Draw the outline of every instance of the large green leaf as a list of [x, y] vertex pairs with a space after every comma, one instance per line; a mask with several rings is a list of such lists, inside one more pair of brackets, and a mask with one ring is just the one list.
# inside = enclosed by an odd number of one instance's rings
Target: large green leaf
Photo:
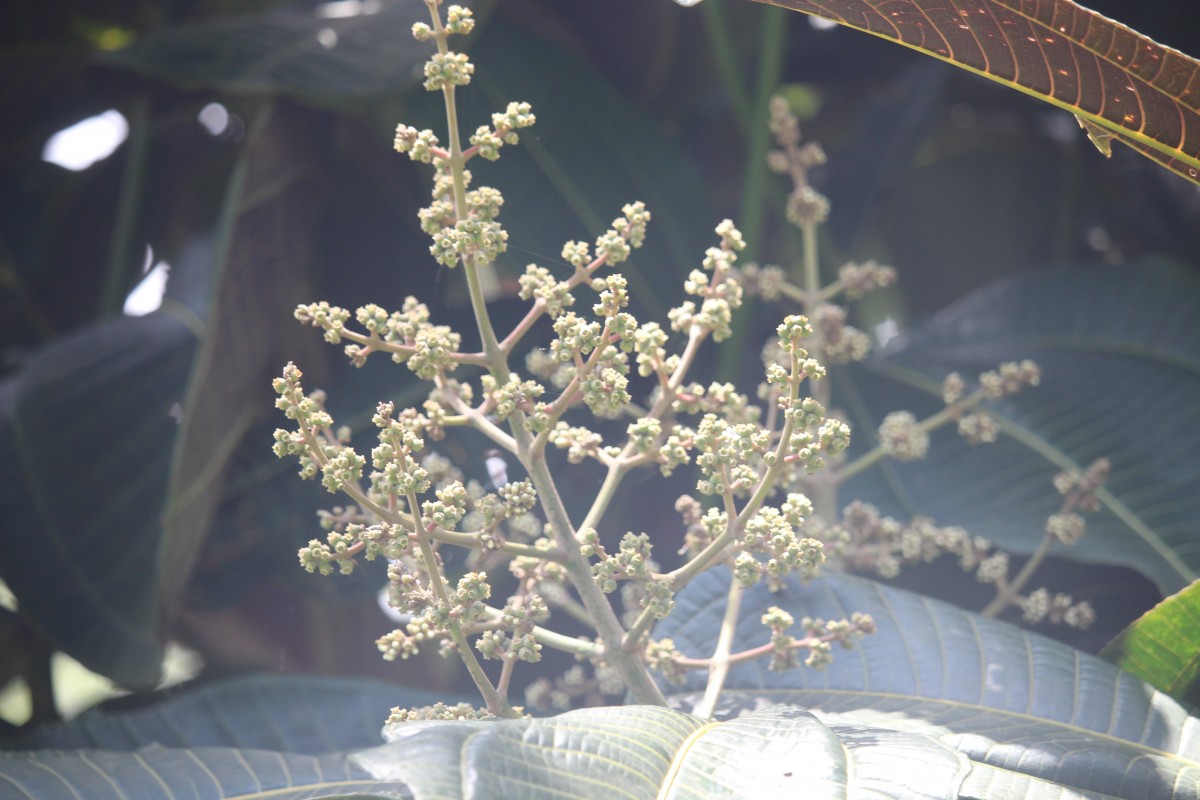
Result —
[[428, 19], [428, 12], [421, 0], [393, 0], [370, 8], [371, 4], [361, 3], [363, 13], [337, 18], [321, 17], [319, 9], [333, 7], [325, 3], [315, 8], [285, 8], [156, 31], [135, 40], [128, 48], [100, 56], [100, 64], [130, 70], [186, 90], [207, 89], [237, 94], [288, 95], [325, 104], [345, 104], [407, 88], [416, 80], [429, 53], [428, 45], [415, 41], [410, 34], [412, 22]]
[[370, 747], [380, 743], [380, 729], [391, 707], [429, 705], [438, 700], [426, 691], [363, 678], [336, 678], [305, 675], [266, 674], [241, 676], [199, 686], [173, 689], [161, 702], [134, 709], [94, 708], [63, 724], [37, 730], [15, 743], [19, 749], [101, 749], [115, 751], [134, 751], [152, 744], [175, 748], [222, 747], [265, 750], [312, 755]]
[[[235, 797], [413, 796], [419, 798], [737, 798], [847, 797], [914, 798], [1169, 797], [1154, 793], [1154, 781], [1141, 785], [1146, 795], [1114, 783], [1108, 793], [1071, 790], [1070, 769], [1050, 779], [1035, 777], [1028, 762], [999, 764], [1000, 756], [980, 757], [978, 738], [956, 737], [917, 716], [874, 712], [855, 720], [853, 712], [808, 711], [791, 705], [763, 706], [778, 689], [748, 693], [745, 717], [713, 723], [678, 710], [654, 707], [593, 708], [542, 719], [401, 723], [384, 728], [389, 743], [346, 756], [328, 752], [377, 740], [380, 715], [388, 703], [424, 703], [430, 699], [399, 687], [354, 680], [258, 675], [187, 691], [153, 708], [85, 716], [25, 743], [57, 748], [0, 754], [0, 789], [5, 797]], [[862, 704], [877, 704], [880, 695], [863, 691]], [[1087, 754], [1103, 762], [1114, 755], [1093, 750]], [[864, 603], [864, 595], [846, 594], [841, 598]], [[84, 743], [94, 749], [61, 750]]]
[[942, 798], [959, 796], [958, 787], [974, 767], [961, 753], [926, 736], [853, 724], [826, 725], [803, 709], [778, 705], [724, 723], [710, 723], [680, 711], [659, 707], [591, 708], [541, 720], [407, 722], [390, 728], [391, 743], [354, 754], [313, 755], [229, 747], [170, 748], [152, 743], [133, 752], [91, 750], [0, 753], [0, 786], [13, 798], [40, 798], [67, 795], [82, 798], [185, 796], [209, 799], [240, 797], [339, 797], [355, 792], [371, 797], [576, 799], [583, 798], [843, 798], [867, 791], [884, 798]]
[[899, 43], [1024, 92], [1076, 114], [1103, 151], [1114, 137], [1195, 183], [1200, 180], [1200, 62], [1068, 0], [1029, 3], [1025, 0], [958, 0], [952, 4], [931, 0], [758, 0], [828, 19]]
[[1105, 647], [1100, 655], [1163, 691], [1195, 707], [1200, 705], [1200, 582], [1193, 582], [1190, 586], [1168, 598], [1130, 625]]
[[[852, 576], [830, 575], [805, 585], [792, 581], [776, 594], [759, 585], [746, 592], [733, 648], [734, 652], [768, 643], [771, 633], [759, 621], [765, 608], [776, 605], [799, 618], [839, 619], [857, 610], [872, 615], [880, 628], [851, 651], [837, 651], [831, 667], [770, 672], [765, 658], [732, 667], [717, 716], [780, 702], [811, 708], [826, 723], [861, 724], [928, 735], [987, 765], [1080, 790], [1131, 798], [1150, 797], [1177, 800], [1200, 797], [1200, 722], [1174, 701], [1108, 663], [1031, 632], [909, 592]], [[711, 656], [724, 611], [729, 575], [724, 569], [706, 572], [677, 597], [677, 608], [654, 632], [655, 638], [671, 638], [682, 653], [695, 658]], [[706, 676], [693, 672], [673, 701], [686, 708], [703, 685]], [[983, 777], [980, 771], [971, 780], [982, 785], [1024, 785], [1015, 775]], [[1044, 788], [1028, 788], [985, 796], [1040, 797]]]
[[0, 394], [0, 506], [5, 522], [5, 555], [0, 561], [0, 574], [18, 597], [22, 609], [57, 643], [89, 667], [127, 686], [149, 686], [158, 680], [162, 654], [158, 631], [159, 607], [156, 581], [160, 523], [170, 458], [169, 444], [179, 427], [172, 411], [182, 401], [197, 334], [182, 305], [143, 317], [117, 319], [63, 339], [32, 359]]
[[1041, 384], [988, 409], [1003, 429], [999, 443], [973, 448], [949, 427], [934, 436], [927, 459], [907, 465], [888, 461], [856, 478], [844, 489], [844, 499], [864, 498], [901, 517], [925, 513], [943, 524], [961, 525], [1011, 551], [1028, 554], [1042, 541], [1045, 519], [1062, 504], [1050, 481], [1057, 471], [1083, 469], [1100, 456], [1111, 460], [1112, 474], [1098, 495], [1103, 509], [1087, 516], [1088, 536], [1075, 548], [1056, 547], [1051, 553], [1083, 561], [1132, 567], [1153, 580], [1165, 595], [1190, 583], [1200, 571], [1200, 539], [1196, 535], [1200, 498], [1194, 491], [1200, 476], [1200, 406], [1193, 401], [1200, 389], [1200, 277], [1191, 271], [1161, 263], [1143, 263], [1120, 269], [1065, 269], [1013, 276], [974, 293], [908, 333], [866, 367], [874, 376], [861, 377], [849, 398], [856, 438], [870, 442], [885, 413], [904, 407], [922, 415], [941, 408], [941, 378], [955, 370], [969, 380], [1004, 361], [1032, 358], [1042, 369]]
[[678, 711], [650, 706], [585, 709], [550, 718], [481, 722], [404, 723], [388, 730], [392, 743], [357, 755], [354, 760], [380, 779], [399, 779], [411, 786], [416, 797], [463, 798], [523, 797], [539, 800], [578, 798], [830, 798], [867, 796], [885, 798], [958, 798], [964, 781], [976, 771], [975, 784], [995, 783], [1003, 776], [1011, 783], [1024, 786], [1020, 793], [990, 794], [991, 798], [1063, 796], [1063, 786], [1009, 770], [971, 762], [964, 754], [925, 735], [854, 723], [825, 724], [809, 712], [792, 706], [774, 705], [722, 723], [711, 723]]
[[13, 800], [41, 800], [58, 797], [113, 800], [185, 797], [208, 800], [268, 798], [275, 800], [347, 796], [391, 798], [408, 796], [401, 782], [374, 780], [343, 755], [314, 756], [235, 748], [202, 748], [176, 749], [150, 745], [134, 753], [102, 751], [37, 751], [29, 753], [0, 753], [0, 794]]
[[167, 309], [144, 318], [113, 320], [48, 350], [18, 376], [5, 430], [20, 457], [7, 465], [14, 473], [0, 504], [19, 529], [43, 532], [14, 541], [1, 569], [25, 611], [49, 634], [54, 643], [90, 668], [130, 687], [149, 687], [157, 681], [164, 640], [224, 490], [224, 473], [236, 448], [253, 423], [271, 415], [269, 382], [285, 352], [304, 354], [302, 332], [291, 322], [291, 309], [309, 294], [298, 268], [304, 263], [316, 194], [311, 154], [291, 131], [305, 122], [300, 111], [268, 108], [251, 133], [231, 180], [216, 246], [191, 250], [174, 272]]

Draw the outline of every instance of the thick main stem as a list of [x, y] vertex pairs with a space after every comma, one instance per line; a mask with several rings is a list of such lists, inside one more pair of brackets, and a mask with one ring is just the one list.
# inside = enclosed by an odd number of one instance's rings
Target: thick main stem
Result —
[[726, 606], [717, 644], [710, 662], [709, 679], [702, 699], [693, 711], [698, 717], [712, 718], [731, 665], [730, 656], [739, 617], [744, 588], [737, 578], [731, 574]]
[[[527, 469], [558, 546], [566, 554], [565, 569], [584, 606], [591, 617], [604, 648], [606, 662], [622, 675], [635, 701], [639, 703], [665, 705], [665, 699], [639, 657], [623, 648], [624, 631], [611, 605], [592, 577], [590, 564], [580, 550], [576, 536], [545, 459], [544, 446], [536, 448], [524, 414], [518, 410], [510, 419], [518, 457]], [[476, 265], [468, 258], [464, 263], [471, 303], [489, 371], [499, 383], [507, 383], [510, 374], [505, 353], [498, 341], [489, 316]], [[448, 129], [449, 165], [452, 180], [455, 215], [460, 221], [468, 216], [464, 166], [453, 86], [447, 85], [443, 90]], [[446, 51], [443, 29], [435, 7], [430, 5], [440, 52]]]

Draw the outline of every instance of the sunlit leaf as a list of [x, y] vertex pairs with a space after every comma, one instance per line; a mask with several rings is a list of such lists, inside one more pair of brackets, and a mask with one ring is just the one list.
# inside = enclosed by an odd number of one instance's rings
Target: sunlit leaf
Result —
[[1157, 688], [1195, 707], [1200, 705], [1200, 582], [1193, 582], [1190, 586], [1168, 598], [1135, 621], [1106, 646], [1100, 655]]
[[1064, 108], [1089, 123], [1088, 134], [1097, 144], [1108, 142], [1095, 134], [1098, 128], [1195, 183], [1200, 181], [1200, 62], [1068, 0], [1031, 3], [1024, 0], [960, 0], [951, 4], [930, 0], [758, 0], [827, 19], [900, 43]]

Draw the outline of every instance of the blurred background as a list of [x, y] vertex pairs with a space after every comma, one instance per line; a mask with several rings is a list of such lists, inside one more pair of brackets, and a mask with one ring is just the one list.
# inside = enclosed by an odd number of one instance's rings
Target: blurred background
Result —
[[[415, 216], [427, 196], [431, 174], [391, 151], [397, 122], [440, 130], [441, 98], [422, 91], [419, 78], [429, 47], [411, 40], [410, 25], [428, 15], [421, 0], [332, 0], [320, 3], [255, 0], [8, 0], [0, 29], [0, 558], [1, 713], [10, 727], [71, 712], [115, 686], [144, 690], [158, 686], [165, 652], [171, 680], [252, 671], [366, 675], [449, 691], [458, 680], [439, 660], [384, 664], [373, 641], [391, 627], [375, 604], [383, 567], [345, 579], [309, 577], [296, 564], [295, 549], [317, 534], [316, 509], [337, 502], [269, 453], [276, 417], [269, 382], [289, 359], [304, 368], [309, 387], [324, 386], [337, 419], [361, 429], [381, 398], [418, 406], [426, 390], [388, 362], [357, 370], [290, 315], [296, 303], [322, 299], [351, 308], [370, 301], [392, 308], [414, 294], [476, 347], [460, 274], [436, 267]], [[531, 101], [539, 122], [497, 163], [472, 163], [476, 183], [502, 189], [510, 241], [493, 283], [499, 328], [520, 313], [514, 283], [528, 262], [559, 269], [562, 241], [595, 238], [629, 201], [644, 200], [655, 219], [628, 272], [639, 318], [664, 318], [724, 216], [736, 220], [762, 263], [795, 264], [800, 247], [780, 214], [789, 187], [765, 169], [767, 98], [781, 91], [830, 158], [812, 177], [833, 206], [822, 236], [822, 267], [875, 258], [900, 270], [900, 287], [863, 308], [863, 326], [886, 319], [899, 332], [997, 279], [1075, 264], [1136, 283], [1140, 263], [1167, 262], [1194, 273], [1200, 248], [1200, 198], [1195, 187], [1121, 146], [1103, 159], [1066, 112], [896, 45], [749, 0], [708, 0], [690, 9], [666, 0], [497, 0], [473, 4], [479, 24], [467, 43], [477, 78], [459, 97], [467, 131], [513, 100]], [[1200, 54], [1200, 23], [1193, 2], [1094, 0], [1089, 6], [1185, 53]], [[650, 530], [673, 553], [682, 534], [671, 505], [641, 503], [690, 486], [683, 474], [670, 483], [634, 480], [611, 531]], [[1159, 598], [1163, 583], [1111, 566], [1085, 578], [1116, 597], [1100, 632], [1077, 644], [1094, 647]], [[707, 362], [698, 378], [755, 380], [759, 329], [747, 323], [727, 356]], [[464, 435], [441, 448], [468, 477], [485, 480], [484, 442]], [[597, 475], [585, 469], [565, 479], [567, 496], [593, 490]], [[910, 585], [942, 584], [918, 569]]]

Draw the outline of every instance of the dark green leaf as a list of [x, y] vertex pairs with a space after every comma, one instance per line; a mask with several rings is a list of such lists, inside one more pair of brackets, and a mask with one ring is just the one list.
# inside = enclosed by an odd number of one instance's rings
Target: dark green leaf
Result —
[[18, 597], [21, 606], [51, 638], [87, 666], [127, 686], [152, 686], [158, 679], [162, 654], [157, 576], [162, 511], [172, 442], [179, 425], [173, 411], [183, 399], [197, 333], [184, 322], [189, 316], [158, 312], [144, 317], [116, 319], [59, 341], [34, 358], [0, 395], [0, 450], [7, 454], [0, 462], [0, 509], [5, 521], [5, 556], [0, 561], [0, 574]]
[[[621, 269], [630, 282], [630, 293], [651, 318], [662, 318], [682, 294], [681, 285], [691, 267], [703, 258], [704, 248], [715, 241], [713, 212], [696, 164], [652, 119], [576, 53], [551, 40], [496, 21], [471, 51], [478, 64], [476, 80], [458, 95], [468, 131], [487, 121], [487, 115], [514, 100], [531, 102], [539, 123], [522, 134], [519, 146], [507, 149], [497, 164], [471, 163], [476, 183], [499, 186], [507, 199], [501, 219], [510, 234], [510, 250], [502, 259], [502, 268], [521, 273], [526, 263], [535, 262], [565, 276], [570, 270], [558, 255], [567, 238], [593, 242], [621, 212], [622, 205], [642, 200], [653, 215], [645, 243]], [[440, 131], [444, 122], [427, 123]], [[442, 114], [438, 97], [434, 113]]]
[[1200, 62], [1068, 0], [1054, 0], [1033, 4], [1020, 0], [962, 0], [949, 4], [927, 0], [760, 0], [834, 21], [900, 43], [1066, 109], [1084, 121], [1087, 134], [1105, 151], [1111, 138], [1120, 140], [1193, 182], [1200, 182]]
[[430, 45], [413, 40], [410, 28], [415, 21], [428, 20], [428, 11], [421, 0], [401, 0], [379, 4], [378, 11], [344, 18], [322, 18], [317, 11], [327, 6], [282, 8], [271, 12], [224, 19], [155, 32], [140, 38], [124, 50], [104, 55], [99, 63], [130, 70], [183, 89], [207, 89], [237, 94], [290, 95], [312, 102], [338, 103], [383, 95], [410, 87], [420, 76], [420, 68], [430, 52]]
[[1200, 499], [1194, 490], [1200, 477], [1200, 406], [1191, 401], [1200, 391], [1200, 279], [1193, 272], [1163, 264], [1145, 263], [1122, 269], [1066, 269], [1012, 277], [972, 294], [906, 335], [867, 367], [876, 377], [858, 381], [854, 429], [860, 440], [870, 440], [886, 412], [905, 407], [921, 415], [941, 408], [941, 380], [955, 370], [969, 381], [1004, 361], [1032, 358], [1042, 369], [1041, 384], [989, 408], [1003, 430], [998, 443], [973, 448], [948, 428], [935, 435], [927, 459], [911, 464], [888, 462], [859, 476], [845, 490], [846, 500], [862, 497], [902, 516], [925, 514], [945, 525], [960, 525], [1010, 551], [1029, 554], [1042, 539], [1046, 516], [1057, 511], [1062, 501], [1050, 482], [1057, 471], [1085, 469], [1095, 458], [1109, 458], [1113, 472], [1099, 494], [1101, 512], [1087, 515], [1088, 532], [1082, 543], [1072, 548], [1056, 546], [1052, 554], [1088, 562], [1128, 566], [1144, 573], [1166, 594], [1190, 583], [1200, 570], [1200, 546], [1195, 535]]
[[316, 755], [377, 745], [390, 707], [430, 705], [438, 699], [423, 691], [374, 680], [287, 675], [251, 675], [185, 689], [157, 704], [130, 710], [93, 709], [62, 725], [41, 730], [18, 742], [21, 749], [98, 749], [132, 751], [154, 743], [173, 748], [230, 747]]
[[154, 744], [133, 753], [97, 751], [38, 751], [30, 753], [0, 753], [0, 790], [6, 798], [36, 800], [58, 797], [115, 799], [185, 796], [199, 800], [219, 800], [223, 798], [293, 800], [357, 793], [361, 796], [394, 798], [408, 796], [402, 782], [373, 780], [342, 755], [310, 756], [259, 750], [216, 748], [171, 749]]

